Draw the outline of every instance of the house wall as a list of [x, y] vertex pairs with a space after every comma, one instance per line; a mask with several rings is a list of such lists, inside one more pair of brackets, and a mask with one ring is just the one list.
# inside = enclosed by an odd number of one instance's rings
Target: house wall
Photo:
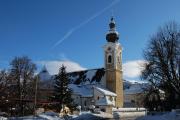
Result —
[[95, 104], [93, 102], [93, 97], [81, 97], [81, 104], [82, 110], [88, 110], [90, 106], [91, 105]]
[[97, 100], [98, 102], [98, 96], [100, 100], [100, 98], [102, 98], [106, 97], [108, 100], [112, 101], [112, 102], [115, 107], [115, 97], [113, 96], [106, 96], [102, 93], [99, 91], [95, 89], [93, 90], [94, 94], [94, 98], [95, 104]]
[[99, 106], [100, 110], [111, 114], [112, 112], [112, 106]]
[[78, 105], [81, 105], [81, 99], [80, 95], [76, 94], [72, 94], [72, 98], [74, 103]]
[[125, 94], [124, 97], [125, 101], [124, 102], [124, 107], [144, 107], [144, 103], [143, 100], [145, 96], [145, 94], [141, 93], [138, 93], [134, 94]]
[[93, 90], [94, 94], [94, 98], [95, 104], [98, 99], [99, 96], [99, 99], [105, 97], [103, 94], [95, 89]]
[[77, 94], [73, 94], [72, 97], [74, 101], [77, 105], [80, 105], [82, 110], [88, 110], [88, 109], [90, 105], [94, 105], [93, 101], [93, 97], [81, 97], [81, 96]]

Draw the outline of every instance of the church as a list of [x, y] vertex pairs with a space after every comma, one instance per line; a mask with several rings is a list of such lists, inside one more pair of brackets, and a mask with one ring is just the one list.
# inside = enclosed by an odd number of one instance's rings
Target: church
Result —
[[[102, 111], [111, 112], [112, 108], [114, 107], [118, 108], [127, 107], [128, 102], [133, 104], [129, 104], [132, 108], [134, 101], [135, 97], [129, 97], [128, 94], [131, 90], [130, 88], [124, 89], [123, 88], [125, 81], [123, 81], [122, 60], [122, 47], [120, 43], [119, 42], [119, 34], [117, 30], [116, 29], [116, 24], [114, 18], [112, 17], [109, 24], [109, 29], [106, 35], [106, 41], [104, 47], [103, 45], [104, 53], [104, 68], [94, 69], [81, 71], [77, 71], [69, 73], [68, 74], [70, 81], [71, 79], [71, 84], [68, 86], [73, 90], [73, 94], [72, 97], [77, 105], [80, 105], [83, 110], [88, 110], [91, 106], [95, 106], [101, 109]], [[40, 79], [45, 81], [50, 85], [51, 85], [53, 80], [53, 76], [50, 76], [46, 68], [43, 68], [43, 69], [39, 74]], [[133, 93], [133, 95], [138, 93], [143, 91], [139, 90], [138, 91], [137, 93]], [[128, 100], [124, 101], [124, 99], [127, 99], [127, 95], [128, 96]], [[139, 84], [139, 88], [137, 89], [141, 89]], [[49, 86], [50, 88], [53, 86]], [[125, 89], [126, 93], [124, 91]], [[127, 81], [126, 84], [127, 86]]]

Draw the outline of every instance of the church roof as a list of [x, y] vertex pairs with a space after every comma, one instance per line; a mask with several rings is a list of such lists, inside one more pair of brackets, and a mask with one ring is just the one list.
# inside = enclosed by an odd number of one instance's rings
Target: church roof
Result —
[[108, 90], [107, 89], [95, 86], [94, 88], [99, 91], [103, 94], [109, 96], [117, 96], [115, 93]]
[[40, 79], [41, 80], [45, 81], [50, 80], [52, 76], [50, 75], [46, 67], [44, 66], [38, 75]]
[[92, 97], [93, 95], [92, 91], [93, 93], [92, 89], [92, 86], [86, 86], [88, 85], [83, 86], [79, 86], [74, 84], [70, 84], [69, 86], [73, 91], [73, 93], [81, 96], [82, 97]]
[[73, 72], [68, 73], [68, 75], [71, 81], [71, 83], [78, 85], [82, 85], [93, 84], [100, 83], [104, 78], [105, 72], [104, 68], [100, 68], [98, 69], [93, 69], [81, 71]]
[[100, 87], [102, 85], [95, 84], [97, 85], [88, 84], [90, 85], [80, 85], [70, 84], [69, 86], [73, 91], [74, 94], [79, 95], [82, 97], [93, 97], [93, 88], [97, 90], [103, 94], [103, 95], [108, 96], [118, 96], [116, 94], [104, 88]]
[[112, 17], [110, 22], [109, 25], [109, 30], [107, 34], [106, 33], [106, 38], [107, 42], [112, 42], [113, 43], [117, 42], [119, 38], [119, 34], [116, 30], [116, 26], [114, 18]]
[[[77, 93], [80, 93], [79, 91], [83, 90], [83, 92], [81, 92], [81, 95], [84, 97], [87, 91], [86, 90], [90, 88], [85, 88], [88, 86], [98, 85], [102, 84], [102, 83], [105, 79], [105, 69], [103, 68], [99, 68], [97, 69], [92, 69], [80, 71], [72, 72], [68, 73], [68, 75], [72, 85], [71, 86], [73, 85]], [[148, 86], [147, 83], [141, 83], [128, 81], [124, 80], [123, 83], [123, 87], [125, 95], [126, 94], [133, 94], [145, 92], [143, 88]], [[49, 72], [47, 71], [42, 72], [43, 70], [39, 73], [39, 75], [41, 80], [43, 84], [42, 87], [45, 88], [49, 88], [49, 87], [53, 88], [54, 78], [54, 76], [49, 75]], [[100, 89], [101, 87], [98, 89], [104, 91], [104, 93], [108, 93], [101, 89]], [[91, 94], [90, 92], [86, 95], [89, 96]], [[82, 88], [82, 86], [86, 86], [86, 87]]]

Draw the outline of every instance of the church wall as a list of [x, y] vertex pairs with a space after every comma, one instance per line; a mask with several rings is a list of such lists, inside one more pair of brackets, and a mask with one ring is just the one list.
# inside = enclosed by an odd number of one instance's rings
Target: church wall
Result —
[[88, 110], [91, 105], [93, 105], [93, 97], [81, 97], [81, 104], [82, 110]]
[[93, 95], [95, 102], [95, 104], [97, 100], [101, 98], [105, 97], [102, 93], [98, 91], [94, 88], [94, 92], [93, 90], [94, 94], [94, 97]]
[[74, 103], [78, 105], [81, 105], [81, 96], [77, 94], [72, 94], [72, 96], [71, 96], [73, 100]]

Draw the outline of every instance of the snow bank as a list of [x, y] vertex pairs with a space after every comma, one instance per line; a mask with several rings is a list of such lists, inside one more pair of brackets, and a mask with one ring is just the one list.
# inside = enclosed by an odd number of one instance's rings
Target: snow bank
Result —
[[9, 120], [5, 117], [4, 117], [0, 116], [0, 120]]
[[142, 117], [136, 120], [180, 120], [180, 116], [178, 116], [177, 117], [176, 112], [169, 112], [171, 113], [167, 113], [162, 115], [150, 115]]
[[141, 117], [146, 115], [146, 109], [144, 108], [114, 108], [112, 109], [114, 118], [132, 118], [130, 117], [135, 118]]
[[112, 111], [121, 112], [129, 112], [142, 111], [146, 111], [146, 109], [144, 108], [113, 108]]
[[112, 115], [107, 113], [101, 112], [99, 113], [101, 114], [94, 114], [90, 112], [82, 112], [81, 115], [75, 118], [70, 119], [73, 120], [106, 120], [108, 118], [112, 118]]

